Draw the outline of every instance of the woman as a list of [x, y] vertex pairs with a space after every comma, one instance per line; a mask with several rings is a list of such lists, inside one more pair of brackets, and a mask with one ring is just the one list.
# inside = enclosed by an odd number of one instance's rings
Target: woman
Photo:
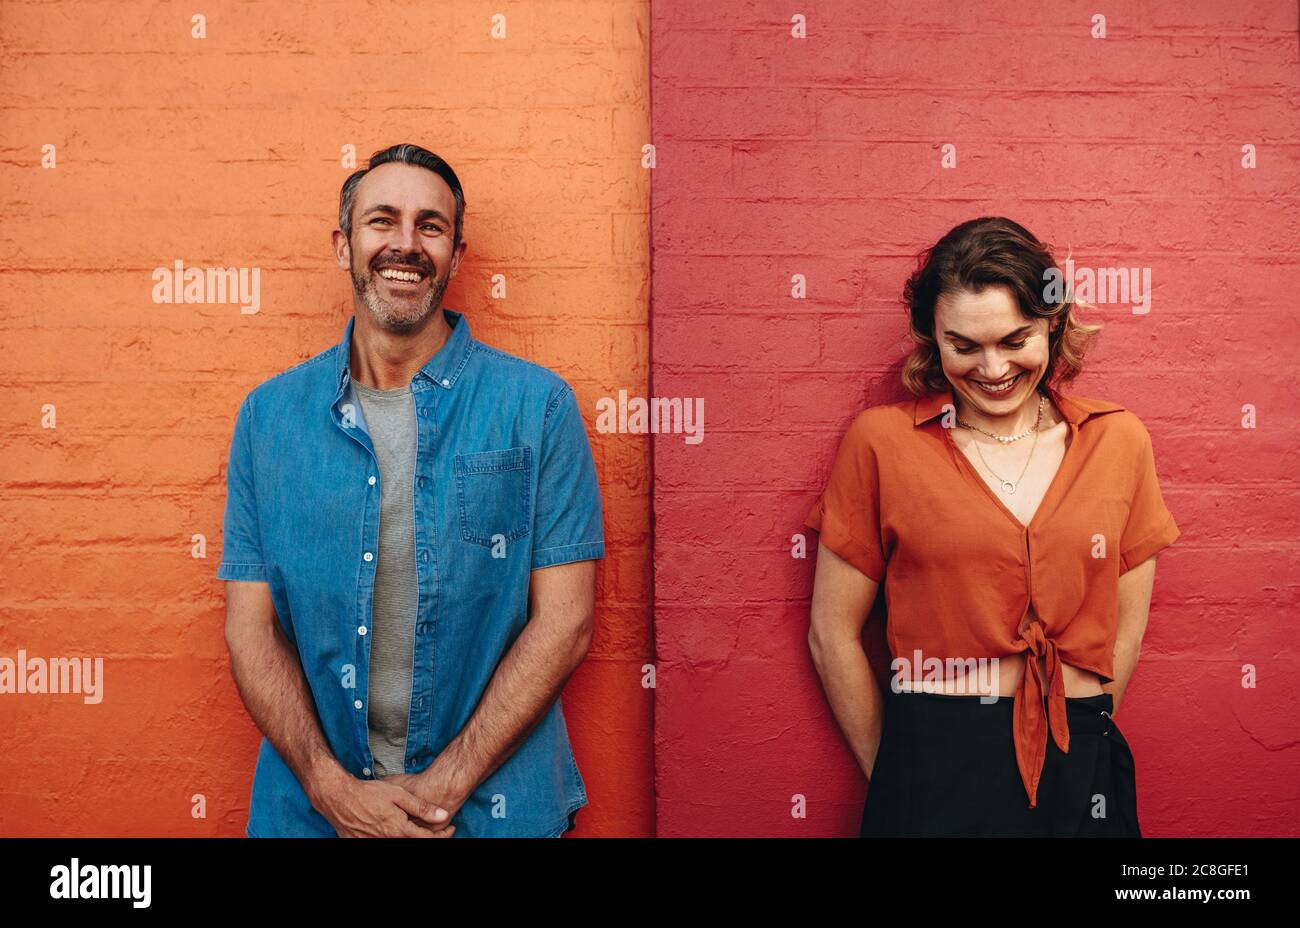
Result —
[[[1154, 580], [1155, 555], [1180, 534], [1160, 495], [1149, 434], [1139, 419], [1119, 404], [1060, 393], [1059, 386], [1078, 374], [1086, 347], [1099, 329], [1075, 320], [1071, 293], [1057, 294], [1054, 256], [1032, 233], [1006, 218], [981, 218], [958, 225], [923, 255], [905, 290], [915, 348], [904, 367], [903, 382], [916, 399], [865, 409], [854, 419], [839, 448], [828, 483], [806, 523], [820, 533], [808, 642], [832, 709], [869, 781], [862, 836], [1139, 836], [1132, 754], [1113, 719], [1137, 660]], [[893, 676], [883, 688], [875, 681], [861, 643], [861, 630], [883, 583]]]

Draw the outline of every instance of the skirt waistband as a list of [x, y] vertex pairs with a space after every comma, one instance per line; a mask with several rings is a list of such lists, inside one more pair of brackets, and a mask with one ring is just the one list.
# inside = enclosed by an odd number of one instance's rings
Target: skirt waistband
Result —
[[[994, 702], [984, 702], [979, 695], [962, 695], [907, 691], [895, 692], [890, 686], [884, 689], [887, 713], [904, 715], [922, 713], [929, 717], [969, 718], [976, 714], [985, 718], [1005, 715], [1010, 723], [1014, 704], [1014, 696], [999, 696]], [[1065, 698], [1067, 717], [1072, 730], [1078, 725], [1080, 730], [1106, 734], [1112, 729], [1113, 697], [1109, 692], [1091, 696]]]

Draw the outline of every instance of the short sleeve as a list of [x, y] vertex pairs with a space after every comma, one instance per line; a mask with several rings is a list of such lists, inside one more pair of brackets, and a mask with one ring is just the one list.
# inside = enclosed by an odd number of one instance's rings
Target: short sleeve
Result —
[[261, 550], [258, 514], [254, 484], [251, 438], [251, 395], [245, 398], [237, 416], [230, 449], [227, 473], [227, 490], [222, 543], [222, 556], [217, 575], [218, 580], [267, 581], [268, 577]]
[[1141, 430], [1141, 444], [1138, 456], [1138, 473], [1127, 520], [1121, 540], [1120, 555], [1120, 573], [1123, 574], [1174, 542], [1181, 534], [1172, 515], [1164, 504], [1159, 485], [1151, 440], [1145, 426]]
[[576, 561], [602, 558], [605, 554], [600, 493], [592, 451], [573, 390], [567, 384], [549, 403], [541, 446], [533, 528], [534, 535], [532, 570]]
[[855, 419], [841, 442], [825, 489], [807, 517], [805, 524], [819, 533], [821, 543], [873, 581], [883, 582], [886, 570], [886, 560], [881, 546], [879, 488], [877, 459], [867, 433], [867, 422], [864, 412]]

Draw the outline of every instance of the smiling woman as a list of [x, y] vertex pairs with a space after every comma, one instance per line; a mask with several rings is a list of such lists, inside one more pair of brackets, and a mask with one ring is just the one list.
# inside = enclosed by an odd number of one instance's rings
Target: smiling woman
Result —
[[[1053, 256], [1031, 233], [1006, 218], [984, 218], [959, 225], [925, 253], [905, 289], [915, 346], [902, 379], [917, 399], [861, 411], [843, 439], [824, 492], [806, 520], [820, 535], [809, 643], [833, 709], [870, 782], [861, 831], [864, 836], [1139, 835], [1132, 757], [1113, 719], [1140, 644], [1154, 565], [1145, 563], [1180, 534], [1160, 495], [1149, 435], [1138, 418], [1116, 403], [1064, 394], [1059, 385], [1078, 373], [1085, 348], [1099, 327], [1075, 323], [1070, 302], [1048, 302], [1038, 285]], [[881, 696], [861, 646], [861, 629], [881, 585], [888, 604], [887, 638], [891, 653], [954, 668], [996, 661], [996, 691], [984, 692], [961, 678], [927, 675], [919, 689], [895, 678]], [[1120, 576], [1143, 564], [1143, 584], [1120, 583]], [[1110, 811], [1096, 815], [1098, 796]]]

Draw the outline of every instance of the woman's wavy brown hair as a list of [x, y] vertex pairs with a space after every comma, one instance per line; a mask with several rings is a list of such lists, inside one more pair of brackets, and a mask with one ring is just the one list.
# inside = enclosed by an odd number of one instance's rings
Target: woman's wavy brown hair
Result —
[[[990, 285], [1006, 285], [1016, 297], [1023, 316], [1062, 320], [1049, 335], [1049, 360], [1041, 383], [1056, 388], [1074, 378], [1081, 370], [1083, 357], [1102, 326], [1080, 322], [1074, 318], [1073, 307], [1088, 305], [1076, 301], [1065, 275], [1057, 266], [1051, 250], [1024, 227], [1005, 217], [982, 217], [959, 224], [918, 257], [918, 266], [904, 287], [904, 300], [909, 310], [909, 333], [915, 346], [903, 365], [902, 380], [912, 395], [923, 396], [951, 387], [942, 370], [938, 345], [933, 333], [936, 304], [943, 295], [960, 291], [981, 292]], [[1062, 298], [1054, 302], [1046, 301], [1047, 271], [1053, 267], [1060, 275]]]

